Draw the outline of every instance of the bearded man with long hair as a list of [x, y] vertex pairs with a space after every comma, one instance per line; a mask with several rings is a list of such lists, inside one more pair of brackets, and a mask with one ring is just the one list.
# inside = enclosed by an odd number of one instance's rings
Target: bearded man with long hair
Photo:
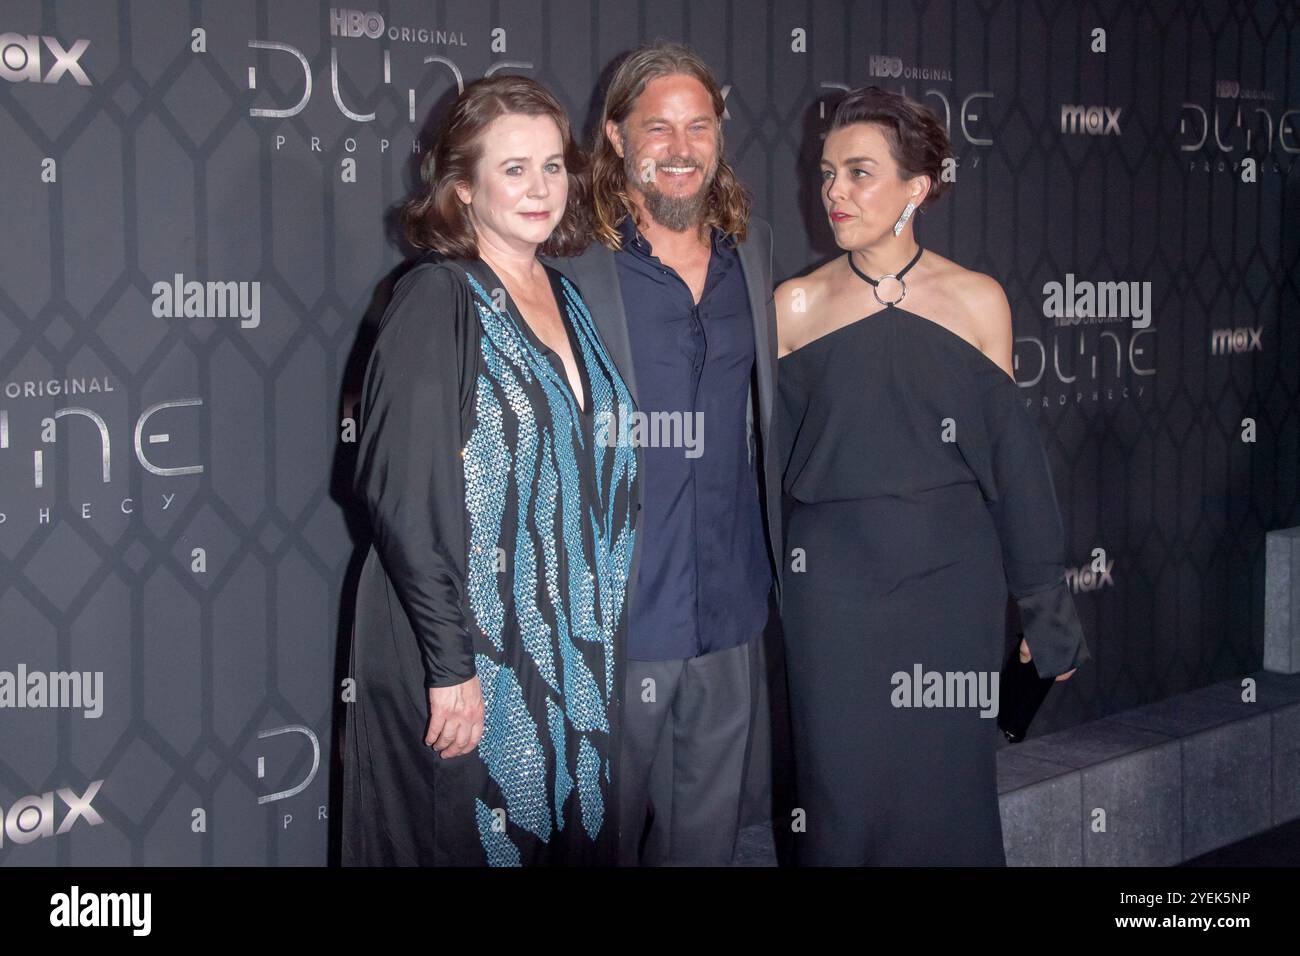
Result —
[[775, 389], [776, 345], [771, 269], [771, 228], [750, 214], [750, 201], [723, 154], [723, 96], [716, 80], [701, 59], [679, 44], [660, 43], [632, 51], [612, 75], [592, 150], [593, 244], [582, 255], [549, 260], [579, 287], [635, 402], [634, 421], [609, 422], [611, 437], [630, 436], [637, 446], [640, 487], [637, 535], [628, 592], [629, 633], [620, 754], [620, 862], [627, 864], [727, 865], [732, 861], [752, 761], [760, 761], [767, 728], [758, 726], [765, 682], [762, 636], [779, 594], [780, 494], [769, 439]]

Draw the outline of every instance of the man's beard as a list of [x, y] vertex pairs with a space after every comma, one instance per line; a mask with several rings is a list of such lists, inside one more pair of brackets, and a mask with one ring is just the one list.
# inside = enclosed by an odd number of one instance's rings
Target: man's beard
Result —
[[[706, 206], [709, 192], [717, 172], [718, 164], [716, 160], [704, 176], [701, 186], [695, 193], [688, 196], [669, 196], [662, 192], [654, 181], [642, 182], [636, 161], [629, 155], [625, 157], [624, 168], [628, 183], [635, 183], [642, 193], [646, 209], [658, 224], [671, 231], [681, 233], [698, 227], [703, 212]], [[692, 160], [681, 157], [668, 160], [657, 165], [670, 167], [701, 166]]]

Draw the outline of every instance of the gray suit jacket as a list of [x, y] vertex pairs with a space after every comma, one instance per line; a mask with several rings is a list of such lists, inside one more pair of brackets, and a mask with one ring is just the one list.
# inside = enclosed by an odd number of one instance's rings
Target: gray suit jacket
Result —
[[[773, 407], [776, 399], [777, 347], [772, 272], [772, 234], [770, 224], [757, 217], [751, 217], [746, 241], [737, 246], [748, 292], [756, 349], [757, 404], [752, 383], [746, 416], [751, 460], [756, 453], [762, 455], [759, 492], [764, 504], [768, 548], [773, 570], [776, 600], [780, 603], [782, 556], [781, 527], [781, 488], [773, 440]], [[544, 263], [560, 271], [575, 285], [588, 307], [605, 347], [618, 368], [635, 401], [637, 389], [625, 313], [613, 251], [595, 241], [581, 255], [564, 258], [540, 257]], [[635, 592], [643, 535], [637, 534], [630, 571], [629, 602]], [[641, 497], [638, 493], [637, 510], [641, 509]]]

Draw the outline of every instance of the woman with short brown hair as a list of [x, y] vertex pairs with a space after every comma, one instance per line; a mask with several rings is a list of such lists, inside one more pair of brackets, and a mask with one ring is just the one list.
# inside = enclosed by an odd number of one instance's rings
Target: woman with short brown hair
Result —
[[1022, 660], [1032, 658], [1040, 676], [1065, 679], [1090, 656], [1064, 575], [1064, 534], [1044, 449], [1012, 375], [1012, 330], [1009, 306], [999, 282], [922, 248], [914, 236], [915, 217], [945, 189], [949, 149], [946, 131], [929, 109], [898, 94], [870, 87], [850, 92], [838, 106], [824, 142], [819, 173], [827, 222], [844, 255], [777, 288], [779, 379], [778, 428], [786, 507], [785, 547], [794, 560], [783, 576], [782, 602], [798, 805], [805, 815], [794, 842], [799, 863], [869, 865], [1005, 865], [996, 778], [998, 688], [1008, 593], [1017, 600], [1024, 629]]
[[403, 211], [410, 241], [429, 250], [399, 282], [381, 323], [364, 382], [356, 481], [375, 534], [359, 585], [350, 672], [356, 683], [346, 722], [343, 862], [349, 865], [613, 863], [616, 850], [615, 779], [625, 595], [633, 538], [634, 448], [599, 440], [601, 422], [633, 404], [576, 287], [536, 255], [573, 253], [590, 240], [582, 160], [562, 108], [544, 88], [526, 77], [496, 76], [473, 83], [459, 97], [421, 169], [425, 189]]

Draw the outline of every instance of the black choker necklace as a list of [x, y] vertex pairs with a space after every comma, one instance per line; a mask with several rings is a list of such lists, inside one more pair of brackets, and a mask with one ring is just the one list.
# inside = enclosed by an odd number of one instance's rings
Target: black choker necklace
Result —
[[[894, 305], [902, 301], [906, 294], [906, 286], [902, 278], [917, 262], [922, 254], [923, 250], [918, 244], [918, 249], [909, 263], [896, 274], [887, 274], [878, 280], [870, 278], [857, 267], [853, 260], [851, 250], [847, 255], [849, 264], [852, 271], [873, 287], [873, 296], [884, 306]], [[878, 290], [879, 282], [892, 278], [899, 282], [902, 292], [898, 298], [888, 302], [881, 298]]]

